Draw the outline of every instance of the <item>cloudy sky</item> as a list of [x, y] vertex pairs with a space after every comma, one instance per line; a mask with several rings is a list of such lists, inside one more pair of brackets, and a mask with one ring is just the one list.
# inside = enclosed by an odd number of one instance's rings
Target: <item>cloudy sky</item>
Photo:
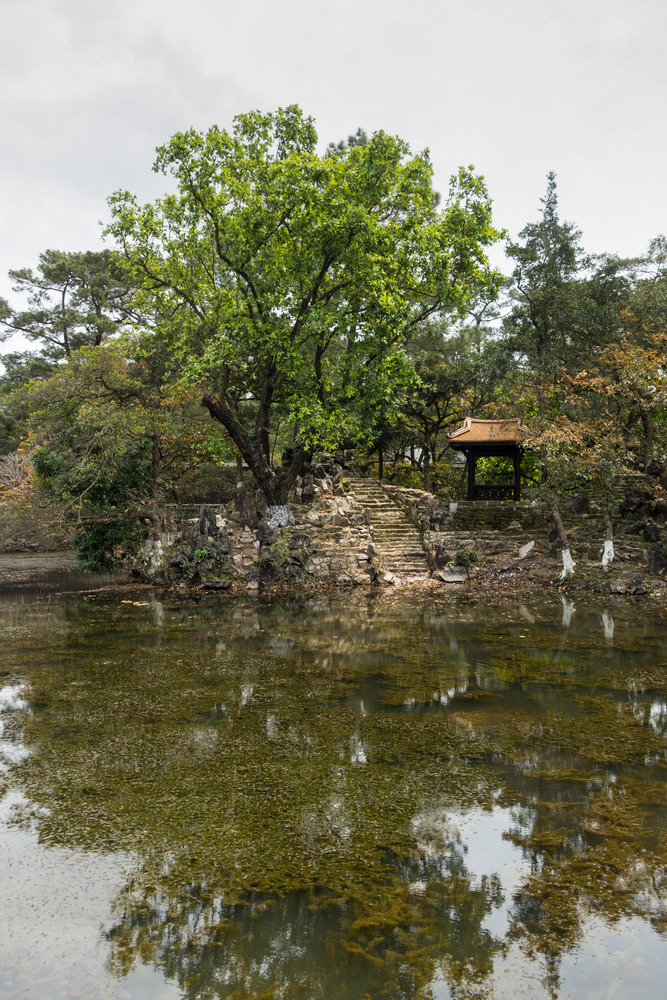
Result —
[[557, 172], [561, 216], [582, 228], [586, 250], [630, 255], [642, 253], [651, 237], [667, 230], [665, 97], [667, 6], [663, 0], [323, 0], [39, 0], [2, 0], [0, 16], [3, 155], [0, 159], [0, 294], [11, 297], [7, 268], [35, 265], [42, 249], [93, 249], [101, 246], [99, 221], [107, 218], [106, 197], [120, 187], [147, 199], [161, 193], [163, 181], [151, 173], [154, 147], [178, 130], [229, 124], [236, 113], [297, 103], [316, 119], [322, 146], [362, 127], [399, 133], [416, 150], [430, 147], [437, 186], [442, 192], [459, 164], [473, 164], [485, 176], [495, 204], [496, 222], [514, 234], [537, 215], [549, 169]]

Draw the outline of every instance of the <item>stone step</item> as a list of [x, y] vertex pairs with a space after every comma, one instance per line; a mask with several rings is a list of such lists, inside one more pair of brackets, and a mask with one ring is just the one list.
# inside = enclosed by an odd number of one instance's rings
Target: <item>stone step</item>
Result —
[[398, 577], [402, 575], [425, 577], [428, 570], [420, 534], [404, 512], [385, 492], [380, 485], [372, 481], [352, 480], [351, 491], [358, 505], [364, 509], [373, 532], [373, 538], [385, 569]]
[[383, 552], [409, 552], [414, 553], [418, 552], [423, 555], [423, 549], [418, 548], [414, 540], [407, 540], [403, 543], [399, 543], [395, 541], [391, 542], [385, 542], [381, 539], [375, 539], [375, 545]]
[[382, 555], [382, 560], [385, 565], [391, 562], [408, 564], [416, 566], [419, 565], [426, 566], [426, 562], [421, 554], [417, 557], [410, 554], [384, 553]]
[[376, 528], [374, 532], [376, 538], [383, 538], [389, 540], [394, 538], [404, 540], [410, 539], [417, 540], [421, 543], [420, 537], [416, 534], [406, 531], [390, 531], [386, 529]]

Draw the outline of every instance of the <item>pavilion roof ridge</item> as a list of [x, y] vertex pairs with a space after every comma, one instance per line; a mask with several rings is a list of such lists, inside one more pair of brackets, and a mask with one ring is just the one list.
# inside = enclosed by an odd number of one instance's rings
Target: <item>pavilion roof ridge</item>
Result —
[[467, 416], [463, 426], [447, 433], [447, 437], [449, 441], [464, 439], [466, 443], [518, 443], [529, 430], [522, 422], [521, 417], [511, 418], [486, 419]]

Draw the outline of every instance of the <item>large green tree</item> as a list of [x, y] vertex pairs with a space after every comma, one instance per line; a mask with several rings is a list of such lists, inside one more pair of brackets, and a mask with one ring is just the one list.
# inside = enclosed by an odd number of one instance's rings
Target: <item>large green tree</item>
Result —
[[[541, 219], [525, 226], [519, 234], [519, 241], [510, 243], [507, 253], [515, 264], [510, 286], [513, 305], [504, 322], [505, 330], [524, 370], [531, 372], [544, 381], [559, 375], [563, 367], [573, 373], [590, 360], [591, 351], [596, 351], [615, 339], [622, 329], [621, 313], [629, 294], [633, 263], [610, 255], [587, 256], [581, 245], [581, 232], [572, 224], [559, 218], [556, 179], [554, 172], [548, 174], [547, 192], [542, 200]], [[540, 415], [544, 417], [546, 402], [545, 397], [539, 392]]]
[[49, 378], [62, 363], [74, 355], [79, 348], [100, 345], [116, 334], [124, 322], [132, 317], [128, 313], [130, 290], [110, 250], [77, 252], [47, 250], [40, 255], [37, 267], [11, 270], [9, 274], [17, 298], [12, 304], [0, 298], [0, 341], [20, 333], [31, 349], [3, 354], [0, 378], [0, 454], [18, 447], [20, 433], [9, 397], [14, 390], [30, 382]]
[[[158, 151], [154, 169], [173, 176], [176, 192], [143, 207], [126, 191], [109, 199], [113, 217], [109, 229], [139, 291], [140, 304], [160, 315], [159, 334], [168, 342], [180, 380], [201, 387], [203, 403], [235, 443], [266, 497], [275, 523], [286, 523], [288, 493], [312, 448], [364, 437], [375, 412], [398, 400], [415, 381], [404, 347], [419, 322], [446, 309], [463, 308], [476, 291], [495, 288], [499, 277], [489, 266], [484, 251], [499, 235], [492, 225], [490, 202], [482, 179], [464, 168], [453, 178], [447, 204], [439, 210], [428, 153], [412, 156], [405, 141], [379, 132], [318, 154], [314, 122], [294, 106], [273, 113], [238, 115], [230, 132], [219, 128], [177, 134]], [[268, 440], [276, 411], [289, 415], [290, 439], [280, 464], [272, 462]]]

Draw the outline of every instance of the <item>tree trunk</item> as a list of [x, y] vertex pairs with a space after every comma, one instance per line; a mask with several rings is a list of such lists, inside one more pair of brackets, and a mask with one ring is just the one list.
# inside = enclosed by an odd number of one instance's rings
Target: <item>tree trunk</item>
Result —
[[644, 434], [644, 456], [645, 470], [648, 470], [652, 458], [653, 450], [653, 437], [651, 424], [648, 415], [643, 409], [640, 417]]
[[[249, 434], [240, 422], [232, 409], [223, 399], [219, 400], [211, 394], [205, 394], [202, 399], [202, 403], [209, 411], [212, 417], [223, 425], [236, 445], [255, 480], [265, 497], [269, 508], [269, 519], [275, 516], [275, 523], [292, 523], [289, 519], [288, 497], [290, 489], [296, 482], [307, 456], [303, 444], [293, 450], [291, 460], [276, 470], [272, 470], [265, 451], [264, 424], [260, 423], [254, 434]], [[271, 508], [281, 508], [274, 513]]]
[[[540, 484], [543, 488], [546, 485], [548, 476], [547, 463], [547, 448], [543, 445], [540, 450]], [[543, 430], [546, 416], [546, 403], [543, 386], [539, 385], [537, 393], [538, 399], [538, 406], [541, 424]]]
[[554, 495], [551, 499], [551, 510], [554, 523], [561, 546], [563, 569], [561, 573], [561, 580], [574, 574], [575, 565], [570, 552], [567, 535], [559, 510], [557, 498]]
[[430, 463], [431, 455], [428, 441], [425, 441], [423, 449], [423, 466], [424, 488], [425, 492], [431, 492], [431, 472]]
[[152, 476], [151, 489], [151, 497], [153, 532], [154, 541], [159, 537], [161, 528], [161, 519], [159, 505], [159, 498], [160, 476], [161, 469], [160, 464], [160, 457], [159, 438], [157, 434], [152, 434], [152, 465], [151, 472]]
[[608, 512], [605, 518], [605, 539], [601, 565], [604, 570], [608, 571], [615, 557], [613, 539], [613, 523]]

